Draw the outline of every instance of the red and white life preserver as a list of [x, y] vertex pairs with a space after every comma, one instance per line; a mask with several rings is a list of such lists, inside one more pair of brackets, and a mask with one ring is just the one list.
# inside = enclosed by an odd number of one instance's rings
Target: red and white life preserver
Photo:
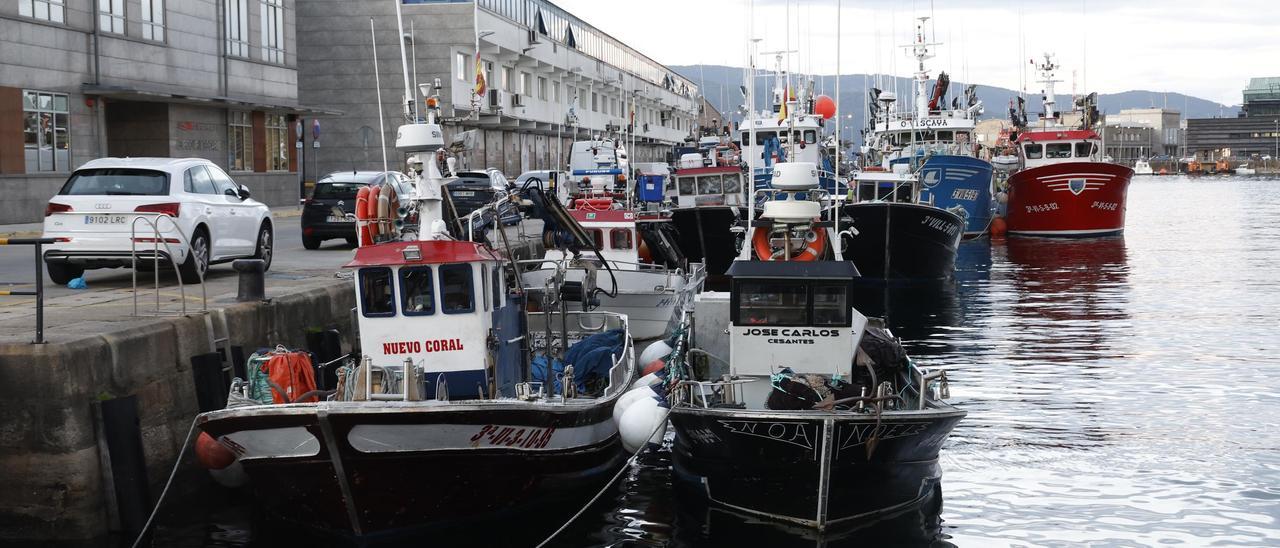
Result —
[[809, 231], [805, 239], [806, 243], [804, 249], [797, 255], [793, 257], [788, 257], [786, 251], [782, 251], [782, 258], [776, 258], [770, 239], [770, 230], [757, 228], [754, 233], [752, 245], [756, 255], [761, 260], [769, 261], [778, 260], [806, 262], [819, 260], [825, 253], [827, 245], [827, 235], [825, 229], [817, 228]]
[[372, 234], [370, 230], [368, 215], [371, 187], [365, 186], [358, 189], [355, 208], [355, 213], [357, 221], [356, 226], [360, 246], [372, 245]]

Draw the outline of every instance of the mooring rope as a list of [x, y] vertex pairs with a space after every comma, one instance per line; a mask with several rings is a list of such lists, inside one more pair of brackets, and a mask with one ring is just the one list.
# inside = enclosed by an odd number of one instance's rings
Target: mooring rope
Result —
[[633, 466], [640, 454], [648, 448], [648, 440], [663, 427], [665, 426], [671, 409], [668, 408], [662, 419], [652, 431], [638, 450], [634, 452], [624, 465], [584, 506], [559, 528], [539, 544], [536, 548], [542, 548], [546, 546], [555, 538], [562, 533], [575, 521], [580, 517], [603, 496], [620, 477]]
[[145, 524], [132, 545], [132, 548], [138, 548], [145, 537], [153, 522], [171, 486], [185, 454], [186, 449], [190, 444], [192, 435], [196, 426], [196, 420], [194, 417], [192, 422], [168, 479], [162, 491]]

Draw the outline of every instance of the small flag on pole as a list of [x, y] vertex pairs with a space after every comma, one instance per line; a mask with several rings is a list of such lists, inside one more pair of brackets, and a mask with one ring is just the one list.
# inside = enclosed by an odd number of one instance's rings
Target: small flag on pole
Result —
[[486, 92], [487, 88], [486, 83], [481, 56], [479, 51], [477, 51], [475, 65], [475, 94], [482, 97]]
[[788, 82], [779, 111], [779, 116], [778, 121], [780, 122], [785, 120], [788, 116], [788, 104], [792, 97], [792, 91]]

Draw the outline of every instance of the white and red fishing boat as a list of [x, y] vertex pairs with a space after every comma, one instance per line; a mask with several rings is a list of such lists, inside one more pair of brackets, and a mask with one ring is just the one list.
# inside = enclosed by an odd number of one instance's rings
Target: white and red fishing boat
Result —
[[1102, 139], [1092, 128], [1097, 120], [1096, 94], [1077, 99], [1074, 106], [1081, 114], [1081, 122], [1074, 127], [1065, 126], [1054, 106], [1054, 72], [1058, 67], [1047, 53], [1044, 62], [1036, 64], [1045, 85], [1044, 114], [1036, 124], [1028, 126], [1024, 115], [1014, 114], [1017, 134], [1013, 141], [1020, 163], [1008, 179], [1007, 230], [1010, 235], [1067, 237], [1083, 237], [1113, 235], [1123, 232], [1128, 184], [1135, 173], [1131, 168], [1103, 160]]

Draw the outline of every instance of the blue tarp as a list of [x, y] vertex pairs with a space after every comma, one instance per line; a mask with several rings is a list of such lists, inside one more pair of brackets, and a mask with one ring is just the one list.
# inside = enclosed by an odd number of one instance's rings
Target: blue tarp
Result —
[[[564, 362], [554, 360], [551, 367], [554, 380], [553, 391], [557, 393], [561, 391], [560, 377], [562, 376], [565, 362], [573, 364], [575, 383], [580, 393], [590, 393], [592, 385], [599, 385], [602, 380], [607, 383], [609, 371], [613, 364], [613, 357], [622, 354], [624, 343], [624, 333], [620, 328], [590, 336], [572, 345], [566, 353]], [[547, 355], [539, 355], [532, 361], [532, 377], [535, 382], [546, 382], [546, 374], [548, 359]]]

